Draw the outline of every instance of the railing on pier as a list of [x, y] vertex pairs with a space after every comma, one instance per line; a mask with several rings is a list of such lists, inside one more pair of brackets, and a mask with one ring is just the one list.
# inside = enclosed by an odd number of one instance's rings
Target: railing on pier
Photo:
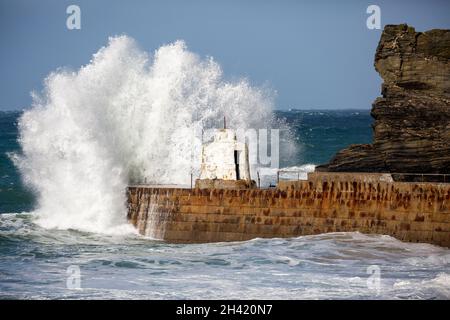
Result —
[[437, 182], [450, 183], [450, 174], [425, 173], [390, 173], [394, 181], [407, 182]]
[[[382, 172], [328, 172], [331, 174], [336, 174], [340, 173], [345, 174], [353, 174], [357, 175], [372, 174], [385, 174], [390, 175], [395, 182], [423, 182], [450, 183], [450, 174], [424, 173], [404, 173]], [[276, 174], [276, 184], [273, 184], [273, 179], [269, 186], [263, 188], [268, 188], [275, 187], [279, 184], [280, 180], [291, 180], [296, 181], [303, 180], [307, 180], [309, 172], [301, 170], [289, 170], [279, 169]], [[149, 185], [157, 187], [172, 188], [184, 188], [192, 190], [195, 186], [195, 181], [196, 177], [192, 174], [190, 174], [190, 185], [164, 184], [148, 181], [145, 179], [142, 181], [131, 181], [129, 185], [140, 186], [149, 186]], [[259, 170], [257, 173], [257, 187], [262, 189]], [[283, 174], [289, 174], [289, 178], [283, 178]]]
[[[284, 170], [282, 169], [277, 171], [277, 184], [280, 180], [280, 175], [285, 174], [292, 174], [298, 178], [295, 180], [301, 180], [300, 177], [308, 174], [309, 173], [305, 171], [295, 170]], [[291, 178], [289, 179], [285, 179], [288, 180], [294, 180]]]
[[[450, 183], [450, 174], [426, 173], [408, 173], [386, 172], [329, 172], [332, 173], [338, 173], [365, 174], [375, 173], [380, 174], [387, 174], [391, 175], [392, 179], [397, 182], [433, 182]], [[308, 172], [297, 170], [284, 170], [282, 169], [277, 171], [277, 184], [281, 180], [303, 180], [299, 177], [309, 173]], [[281, 175], [286, 173], [295, 174], [297, 175], [297, 179], [292, 179], [292, 174], [289, 179], [283, 179]]]

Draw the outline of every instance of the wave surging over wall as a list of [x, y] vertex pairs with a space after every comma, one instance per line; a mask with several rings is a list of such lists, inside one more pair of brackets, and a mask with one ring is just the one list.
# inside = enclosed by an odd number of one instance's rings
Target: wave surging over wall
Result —
[[198, 172], [200, 164], [201, 136], [191, 134], [205, 128], [221, 127], [223, 116], [227, 116], [227, 122], [237, 129], [271, 127], [273, 99], [270, 91], [253, 87], [245, 80], [230, 82], [223, 80], [221, 67], [211, 58], [202, 58], [187, 50], [186, 45], [181, 40], [161, 47], [151, 56], [139, 49], [132, 38], [125, 36], [110, 38], [108, 45], [97, 52], [89, 64], [76, 71], [59, 70], [49, 75], [45, 82], [45, 88], [40, 95], [34, 95], [32, 107], [24, 113], [19, 122], [22, 154], [13, 155], [14, 161], [19, 168], [26, 183], [35, 191], [38, 201], [36, 210], [37, 224], [48, 228], [71, 229], [103, 233], [116, 233], [131, 232], [131, 228], [126, 222], [126, 209], [125, 188], [131, 181], [145, 181], [158, 183], [189, 184], [191, 171]]

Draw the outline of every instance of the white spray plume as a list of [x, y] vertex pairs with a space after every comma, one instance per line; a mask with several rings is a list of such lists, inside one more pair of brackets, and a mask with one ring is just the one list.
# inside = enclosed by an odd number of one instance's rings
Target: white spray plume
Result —
[[189, 184], [191, 170], [198, 172], [200, 164], [201, 136], [192, 136], [192, 131], [201, 132], [201, 128], [220, 127], [224, 114], [229, 125], [234, 128], [268, 128], [272, 122], [272, 93], [262, 89], [253, 87], [245, 80], [234, 82], [224, 82], [221, 67], [211, 58], [204, 59], [187, 50], [185, 43], [180, 41], [160, 47], [152, 57], [138, 48], [133, 39], [126, 36], [109, 38], [109, 44], [98, 51], [90, 63], [76, 72], [58, 71], [48, 75], [42, 95], [33, 97], [33, 106], [21, 116], [19, 123], [21, 143], [23, 154], [13, 156], [25, 181], [37, 194], [36, 223], [48, 228], [75, 229], [91, 232], [108, 233], [119, 233], [128, 232], [132, 229], [126, 221], [126, 186], [132, 181], [145, 181], [158, 183]]

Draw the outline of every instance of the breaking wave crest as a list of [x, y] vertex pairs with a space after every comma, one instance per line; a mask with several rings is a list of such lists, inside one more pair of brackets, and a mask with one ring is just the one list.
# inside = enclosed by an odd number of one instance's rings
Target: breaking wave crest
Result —
[[50, 74], [45, 81], [45, 87], [41, 95], [33, 94], [33, 106], [23, 114], [19, 121], [21, 153], [12, 155], [13, 160], [20, 170], [24, 180], [37, 195], [36, 222], [45, 228], [74, 229], [91, 232], [108, 233], [125, 233], [133, 230], [126, 222], [126, 208], [125, 189], [128, 183], [135, 181], [186, 184], [190, 182], [190, 172], [198, 172], [200, 163], [201, 136], [192, 133], [207, 128], [220, 127], [225, 114], [230, 125], [235, 129], [266, 128], [272, 121], [272, 91], [253, 87], [244, 79], [233, 82], [224, 81], [220, 65], [211, 58], [202, 58], [188, 50], [183, 40], [162, 46], [151, 55], [139, 49], [134, 40], [126, 36], [111, 37], [108, 45], [99, 50], [88, 64], [75, 71], [61, 69]]

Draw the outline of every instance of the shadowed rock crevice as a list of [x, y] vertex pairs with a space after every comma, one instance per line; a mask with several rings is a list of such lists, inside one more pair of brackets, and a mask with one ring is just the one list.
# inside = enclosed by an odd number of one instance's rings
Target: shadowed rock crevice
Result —
[[355, 172], [402, 172], [425, 173], [450, 173], [450, 30], [432, 30], [425, 32], [416, 32], [414, 28], [403, 25], [387, 25], [383, 32], [375, 54], [375, 68], [384, 81], [382, 85], [381, 96], [373, 102], [371, 114], [375, 121], [373, 126], [374, 140], [372, 144], [352, 145], [338, 152], [330, 163], [316, 167], [316, 171]]

